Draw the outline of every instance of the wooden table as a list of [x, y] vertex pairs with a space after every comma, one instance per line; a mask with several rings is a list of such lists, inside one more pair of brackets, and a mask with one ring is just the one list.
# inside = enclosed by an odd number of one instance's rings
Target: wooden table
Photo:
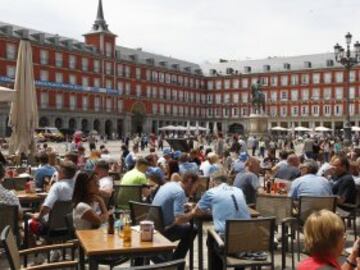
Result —
[[47, 194], [48, 193], [27, 193], [24, 191], [16, 191], [16, 195], [20, 202], [21, 203], [37, 203], [41, 202], [46, 198]]
[[[206, 221], [213, 221], [211, 213], [207, 215], [204, 215], [193, 218], [195, 219], [195, 223], [198, 229], [198, 268], [199, 270], [203, 270], [203, 222]], [[256, 218], [260, 216], [260, 213], [253, 209], [249, 207], [248, 206], [248, 210], [250, 214], [251, 218]]]
[[132, 230], [132, 240], [130, 246], [124, 245], [123, 240], [116, 232], [114, 235], [109, 235], [104, 228], [96, 230], [77, 230], [76, 235], [80, 243], [80, 269], [84, 270], [84, 255], [86, 254], [89, 259], [89, 269], [92, 270], [98, 269], [97, 260], [104, 256], [116, 256], [125, 255], [131, 257], [144, 257], [155, 256], [164, 253], [172, 253], [176, 246], [175, 244], [170, 241], [158, 232], [154, 234], [154, 238], [152, 242], [140, 242], [140, 233]]

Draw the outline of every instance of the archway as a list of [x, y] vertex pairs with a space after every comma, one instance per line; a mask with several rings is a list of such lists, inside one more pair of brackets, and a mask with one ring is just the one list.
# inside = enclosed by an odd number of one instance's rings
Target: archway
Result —
[[108, 138], [112, 138], [112, 121], [110, 120], [106, 120], [105, 125], [105, 134], [106, 134]]
[[74, 130], [77, 128], [77, 124], [75, 119], [74, 118], [70, 118], [72, 119], [69, 119], [69, 129]]
[[93, 123], [93, 129], [97, 131], [98, 132], [100, 132], [100, 121], [97, 119], [95, 119]]
[[146, 115], [146, 111], [144, 103], [138, 102], [134, 104], [131, 109], [132, 117], [132, 133], [139, 133], [139, 134], [143, 132], [143, 126], [145, 122]]
[[62, 128], [63, 124], [63, 122], [61, 118], [56, 118], [55, 121], [55, 127], [59, 129]]
[[49, 121], [47, 117], [41, 117], [39, 120], [39, 127], [44, 127], [49, 126]]
[[229, 133], [233, 133], [242, 134], [244, 133], [244, 127], [243, 125], [238, 123], [235, 123], [229, 126]]
[[122, 119], [118, 119], [117, 122], [117, 134], [118, 138], [121, 138], [123, 135], [123, 121]]
[[84, 132], [88, 132], [89, 131], [88, 128], [88, 120], [87, 119], [83, 119], [81, 122], [81, 130]]

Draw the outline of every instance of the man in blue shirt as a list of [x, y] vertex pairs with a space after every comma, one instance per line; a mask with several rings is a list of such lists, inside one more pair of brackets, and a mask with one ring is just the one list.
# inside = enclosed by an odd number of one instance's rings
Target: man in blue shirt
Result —
[[44, 184], [47, 184], [45, 178], [48, 178], [50, 183], [50, 178], [52, 177], [55, 172], [55, 168], [49, 165], [48, 162], [48, 156], [46, 152], [41, 152], [38, 157], [40, 164], [40, 166], [36, 171], [35, 177], [36, 187], [39, 188], [43, 189], [44, 188]]
[[[215, 229], [220, 235], [224, 235], [225, 231], [225, 224], [227, 219], [250, 219], [250, 216], [243, 192], [242, 190], [234, 186], [229, 186], [227, 183], [227, 177], [219, 172], [214, 175], [212, 179], [214, 187], [208, 190], [202, 197], [193, 211], [195, 215], [203, 214], [210, 210], [211, 210]], [[208, 252], [212, 255], [208, 257], [211, 261], [212, 269], [223, 269], [221, 258], [214, 252], [215, 246], [214, 247], [210, 237], [208, 240]]]
[[178, 259], [185, 258], [187, 252], [196, 235], [196, 230], [193, 230], [189, 222], [193, 218], [193, 213], [190, 211], [186, 213], [187, 196], [191, 196], [196, 193], [198, 186], [198, 176], [191, 173], [187, 173], [182, 176], [182, 182], [169, 182], [160, 187], [154, 198], [152, 205], [161, 206], [163, 215], [163, 219], [165, 227], [164, 235], [170, 240], [173, 241], [180, 240], [180, 241], [173, 255], [173, 259]]
[[297, 200], [301, 196], [332, 196], [332, 191], [331, 186], [329, 182], [326, 178], [316, 175], [318, 170], [318, 165], [315, 160], [310, 159], [305, 161], [300, 167], [301, 174], [302, 176], [296, 179], [292, 182], [290, 190], [288, 195], [293, 198]]

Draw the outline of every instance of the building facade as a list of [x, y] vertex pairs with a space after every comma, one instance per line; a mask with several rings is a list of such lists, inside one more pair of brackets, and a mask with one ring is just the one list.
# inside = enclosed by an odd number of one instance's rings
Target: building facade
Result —
[[[220, 63], [200, 65], [135, 49], [123, 47], [116, 44], [116, 35], [110, 31], [104, 17], [102, 4], [100, 0], [95, 22], [90, 32], [85, 34], [83, 42], [60, 36], [0, 22], [0, 85], [12, 88], [15, 75], [18, 43], [22, 39], [29, 39], [32, 45], [37, 94], [40, 119], [39, 126], [53, 126], [72, 130], [81, 129], [87, 131], [96, 130], [101, 134], [111, 136], [120, 136], [137, 132], [157, 132], [158, 128], [169, 124], [176, 125], [199, 124], [212, 130], [216, 127], [220, 131], [243, 133], [248, 129], [251, 110], [251, 85], [259, 81], [266, 96], [266, 111], [269, 116], [269, 127], [278, 126], [289, 128], [299, 126], [309, 127], [324, 126], [334, 129], [342, 129], [348, 107], [353, 126], [360, 124], [360, 70], [357, 66], [351, 71], [348, 79], [342, 67], [335, 63], [333, 53], [291, 57], [277, 57], [259, 60], [241, 61], [231, 61], [221, 60]], [[8, 136], [10, 131], [7, 125], [10, 104], [0, 104], [0, 136]], [[351, 101], [348, 106], [347, 95]]]

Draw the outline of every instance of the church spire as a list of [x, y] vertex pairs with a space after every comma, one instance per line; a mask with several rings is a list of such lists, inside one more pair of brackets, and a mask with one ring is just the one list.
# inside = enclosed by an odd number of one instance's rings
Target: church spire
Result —
[[102, 0], [99, 0], [98, 4], [97, 15], [95, 22], [92, 28], [93, 31], [96, 32], [109, 32], [108, 27], [108, 26], [106, 23], [104, 16], [103, 8], [102, 4]]

